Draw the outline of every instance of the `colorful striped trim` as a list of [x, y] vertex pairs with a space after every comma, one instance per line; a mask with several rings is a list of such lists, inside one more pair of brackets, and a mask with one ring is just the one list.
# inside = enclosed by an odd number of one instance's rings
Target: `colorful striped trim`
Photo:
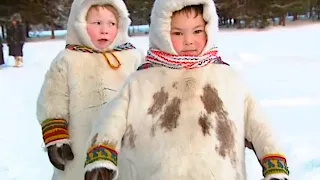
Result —
[[[90, 53], [103, 53], [103, 52], [96, 50], [92, 48], [79, 45], [71, 44], [67, 44], [65, 48], [70, 50], [77, 51], [85, 52]], [[128, 42], [121, 45], [117, 46], [112, 50], [115, 51], [119, 51], [132, 49], [136, 49], [136, 47], [132, 44]]]
[[[112, 52], [117, 51], [119, 51], [132, 49], [136, 49], [136, 47], [132, 44], [128, 42], [126, 43], [125, 43], [115, 47], [112, 51], [104, 52], [96, 50], [92, 48], [79, 45], [71, 44], [67, 44], [65, 48], [70, 50], [83, 52], [88, 53], [101, 53], [104, 57], [106, 61], [111, 68], [115, 70], [119, 68], [120, 68], [121, 64], [119, 60], [115, 54]], [[116, 60], [116, 64], [115, 65], [111, 63], [109, 59], [106, 54], [107, 53], [108, 53], [112, 55], [115, 59]]]
[[67, 121], [63, 119], [50, 119], [43, 121], [41, 124], [42, 128], [43, 138], [44, 142], [46, 145], [62, 139], [68, 139], [69, 137], [67, 125]]
[[108, 161], [112, 162], [116, 167], [117, 165], [117, 158], [118, 154], [114, 149], [114, 148], [107, 145], [97, 145], [93, 146], [88, 150], [86, 159], [85, 164], [86, 167], [87, 165], [97, 161]]
[[149, 63], [155, 64], [161, 66], [162, 66], [173, 69], [191, 69], [203, 67], [209, 64], [222, 64], [230, 66], [229, 65], [229, 64], [224, 62], [221, 58], [218, 53], [219, 52], [217, 47], [214, 47], [202, 55], [197, 56], [185, 55], [184, 56], [171, 54], [157, 49], [154, 49], [150, 48], [147, 53], [146, 60]]
[[271, 155], [267, 155], [261, 160], [263, 167], [263, 173], [264, 177], [265, 177], [272, 174], [276, 174], [283, 173], [287, 175], [289, 175], [289, 170], [287, 166], [287, 163], [285, 157], [279, 154], [269, 154]]

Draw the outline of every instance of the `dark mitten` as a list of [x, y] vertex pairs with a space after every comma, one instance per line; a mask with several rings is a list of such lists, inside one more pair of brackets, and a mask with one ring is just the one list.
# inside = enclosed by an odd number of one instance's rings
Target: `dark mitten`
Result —
[[87, 171], [85, 174], [85, 180], [112, 180], [113, 176], [114, 178], [114, 173], [113, 171], [106, 168], [96, 168], [90, 171]]
[[65, 161], [68, 160], [72, 160], [74, 159], [74, 155], [71, 149], [70, 145], [66, 144], [64, 144], [60, 147], [59, 147], [56, 145], [52, 145], [48, 147], [48, 153], [49, 159], [52, 164], [52, 165], [58, 169], [63, 171], [65, 168]]

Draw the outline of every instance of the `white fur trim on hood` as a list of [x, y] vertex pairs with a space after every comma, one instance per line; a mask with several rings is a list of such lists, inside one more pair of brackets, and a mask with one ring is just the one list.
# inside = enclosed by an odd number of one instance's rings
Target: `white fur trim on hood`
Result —
[[186, 6], [203, 4], [203, 18], [207, 23], [206, 27], [207, 39], [207, 43], [202, 53], [202, 54], [206, 52], [212, 48], [215, 44], [215, 38], [217, 38], [218, 30], [218, 16], [216, 10], [215, 4], [214, 4], [213, 0], [156, 0], [154, 3], [151, 15], [151, 21], [149, 35], [150, 47], [159, 49], [162, 51], [173, 54], [177, 54], [172, 45], [170, 36], [171, 22], [171, 17], [174, 12], [182, 9]]
[[116, 37], [113, 42], [106, 50], [111, 50], [115, 47], [124, 43], [129, 42], [128, 29], [131, 23], [131, 22], [127, 8], [125, 4], [122, 0], [74, 0], [71, 9], [68, 21], [67, 33], [66, 42], [69, 44], [75, 44], [90, 47], [94, 49], [99, 50], [98, 48], [94, 46], [88, 34], [86, 29], [87, 25], [86, 20], [86, 16], [89, 9], [92, 5], [99, 4], [103, 5], [108, 4], [114, 7], [117, 11], [119, 15], [118, 30]]

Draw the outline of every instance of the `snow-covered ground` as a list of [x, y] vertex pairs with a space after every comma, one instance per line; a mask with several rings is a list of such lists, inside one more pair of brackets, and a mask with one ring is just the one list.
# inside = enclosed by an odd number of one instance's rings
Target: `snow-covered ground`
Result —
[[[320, 23], [306, 26], [291, 28], [279, 28], [261, 32], [251, 30], [231, 31], [223, 31], [218, 39], [222, 57], [242, 74], [254, 94], [264, 107], [270, 118], [270, 122], [274, 128], [287, 155], [292, 180], [320, 180], [320, 133], [318, 129], [320, 125], [320, 84], [318, 79], [320, 75], [320, 53], [319, 49], [320, 35]], [[0, 155], [0, 180], [49, 180], [52, 173], [52, 168], [47, 158], [47, 154], [42, 149], [42, 140], [40, 127], [36, 119], [36, 99], [46, 71], [52, 59], [64, 46], [64, 40], [54, 40], [42, 42], [31, 42], [26, 44], [24, 50], [24, 59], [25, 63], [23, 68], [16, 68], [6, 67], [0, 71]], [[261, 180], [261, 169], [252, 151], [247, 151], [247, 164], [248, 180]], [[148, 49], [148, 37], [136, 37], [131, 40], [139, 48]], [[11, 58], [6, 57], [8, 64], [14, 64]], [[5, 45], [4, 50], [6, 55], [8, 50]]]

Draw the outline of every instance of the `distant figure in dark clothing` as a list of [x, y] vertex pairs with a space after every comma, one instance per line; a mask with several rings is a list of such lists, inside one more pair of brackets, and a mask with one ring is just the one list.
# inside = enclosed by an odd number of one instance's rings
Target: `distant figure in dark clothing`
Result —
[[4, 59], [3, 50], [3, 46], [1, 36], [0, 38], [0, 70], [1, 68], [1, 67], [4, 63], [5, 65]]
[[21, 22], [21, 18], [20, 14], [14, 14], [11, 18], [11, 22], [9, 26], [7, 28], [7, 42], [9, 49], [9, 56], [13, 56], [15, 59], [15, 66], [17, 67], [21, 67], [23, 64], [23, 58], [22, 60], [23, 54], [23, 46], [25, 42], [26, 38], [25, 33], [25, 29], [22, 23]]

